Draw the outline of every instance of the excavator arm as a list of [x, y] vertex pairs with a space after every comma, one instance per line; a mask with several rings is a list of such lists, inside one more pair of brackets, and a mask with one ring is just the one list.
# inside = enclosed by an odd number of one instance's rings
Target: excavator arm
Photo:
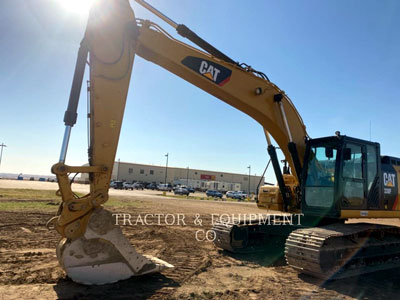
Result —
[[[147, 20], [136, 19], [128, 0], [116, 0], [112, 1], [98, 0], [91, 9], [85, 35], [80, 48], [68, 107], [64, 119], [66, 128], [59, 162], [52, 167], [52, 172], [57, 175], [62, 201], [58, 216], [49, 222], [49, 226], [53, 225], [63, 238], [57, 250], [57, 255], [61, 264], [74, 281], [90, 284], [104, 284], [137, 275], [156, 272], [171, 265], [155, 258], [142, 256], [135, 251], [114, 223], [110, 213], [101, 207], [108, 199], [108, 191], [120, 133], [133, 63], [135, 54], [164, 68], [255, 119], [264, 129], [268, 141], [270, 155], [275, 150], [270, 141], [269, 134], [273, 137], [286, 157], [298, 182], [305, 149], [306, 129], [296, 109], [286, 94], [259, 72], [254, 71], [251, 67], [240, 65], [197, 36], [184, 25], [178, 25], [167, 18], [167, 22], [175, 27], [180, 34], [188, 38], [206, 51], [201, 51], [174, 38], [159, 26]], [[76, 121], [78, 102], [86, 63], [90, 65], [90, 129], [89, 166], [72, 167], [65, 164], [68, 143], [71, 130]], [[72, 192], [69, 177], [70, 173], [89, 173], [90, 185], [90, 193], [82, 197], [78, 197]], [[143, 1], [138, 1], [160, 16], [160, 13]], [[280, 168], [276, 158], [275, 172]]]
[[173, 38], [157, 25], [149, 21], [138, 20], [138, 26], [137, 37], [135, 41], [136, 54], [147, 60], [152, 62], [175, 74], [210, 94], [243, 112], [257, 121], [275, 140], [283, 152], [293, 170], [297, 170], [288, 146], [291, 141], [297, 145], [298, 153], [301, 162], [304, 155], [305, 147], [304, 139], [307, 135], [304, 124], [294, 105], [282, 90], [268, 80], [260, 77], [249, 70], [238, 65], [217, 58], [208, 53], [196, 49]]

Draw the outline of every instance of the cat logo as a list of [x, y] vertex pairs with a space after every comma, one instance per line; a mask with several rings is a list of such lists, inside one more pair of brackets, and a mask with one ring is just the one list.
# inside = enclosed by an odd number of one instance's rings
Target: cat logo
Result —
[[182, 60], [182, 64], [199, 74], [200, 74], [217, 85], [222, 86], [227, 83], [230, 79], [232, 72], [231, 70], [221, 65], [211, 61], [197, 57], [191, 56], [187, 56]]
[[203, 75], [212, 80], [216, 83], [218, 75], [220, 72], [221, 71], [212, 65], [207, 63], [207, 61], [203, 60], [200, 65], [199, 72]]
[[395, 187], [395, 180], [396, 174], [391, 173], [387, 173], [385, 172], [383, 177], [384, 181], [384, 185], [387, 187]]

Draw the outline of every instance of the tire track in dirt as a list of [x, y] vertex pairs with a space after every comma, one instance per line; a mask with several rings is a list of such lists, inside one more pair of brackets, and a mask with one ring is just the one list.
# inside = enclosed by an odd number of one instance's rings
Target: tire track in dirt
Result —
[[60, 277], [64, 276], [64, 272], [59, 268], [55, 253], [55, 247], [59, 238], [45, 228], [46, 220], [54, 215], [49, 213], [25, 212], [18, 211], [14, 212], [7, 211], [0, 214], [0, 222], [1, 226], [0, 235], [0, 284], [17, 284], [55, 283]]
[[357, 298], [361, 295], [373, 299], [391, 299], [396, 294], [400, 287], [397, 279], [399, 274], [393, 271], [334, 283], [327, 283], [300, 276], [291, 268], [278, 264], [267, 266], [265, 257], [256, 258], [249, 255], [233, 255], [217, 249], [209, 242], [197, 242], [194, 233], [200, 228], [193, 225], [193, 216], [199, 212], [205, 224], [201, 229], [210, 230], [210, 213], [237, 213], [248, 207], [243, 205], [233, 205], [228, 203], [190, 202], [155, 198], [152, 200], [147, 197], [139, 207], [125, 206], [121, 208], [110, 208], [114, 212], [122, 209], [127, 213], [134, 215], [159, 212], [168, 213], [185, 213], [188, 217], [187, 226], [123, 226], [122, 231], [140, 253], [153, 255], [173, 264], [176, 268], [165, 270], [160, 274], [136, 277], [113, 284], [101, 286], [84, 286], [72, 282], [58, 265], [55, 250], [59, 237], [55, 231], [48, 231], [45, 227], [46, 221], [56, 213], [56, 207], [54, 213], [36, 211], [32, 212], [24, 211], [8, 212], [0, 211], [0, 290], [7, 291], [16, 299], [35, 298], [72, 300], [79, 299], [218, 299], [226, 300], [269, 299], [281, 300], [292, 299], [346, 299]]

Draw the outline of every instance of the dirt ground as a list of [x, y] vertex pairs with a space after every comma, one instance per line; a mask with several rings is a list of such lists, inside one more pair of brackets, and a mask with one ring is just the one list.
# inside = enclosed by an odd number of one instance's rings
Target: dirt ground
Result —
[[[159, 274], [133, 278], [113, 284], [101, 286], [84, 286], [72, 282], [58, 265], [55, 250], [59, 237], [55, 231], [48, 231], [45, 226], [48, 219], [53, 216], [57, 209], [40, 211], [0, 211], [0, 300], [13, 299], [250, 299], [398, 299], [400, 284], [398, 279], [400, 274], [397, 270], [381, 272], [348, 279], [326, 282], [302, 275], [286, 265], [283, 259], [274, 259], [265, 253], [249, 255], [233, 255], [215, 248], [211, 242], [203, 241], [196, 241], [195, 232], [199, 229], [211, 229], [211, 214], [261, 213], [253, 203], [232, 203], [228, 202], [176, 199], [157, 196], [152, 193], [128, 191], [129, 194], [121, 194], [121, 206], [109, 209], [117, 213], [130, 213], [133, 221], [139, 215], [150, 213], [175, 214], [180, 213], [185, 215], [185, 225], [155, 225], [145, 226], [139, 225], [123, 226], [123, 231], [139, 252], [156, 256], [174, 265], [174, 269], [168, 269]], [[197, 213], [203, 222], [203, 227], [193, 225]], [[40, 183], [29, 183], [29, 188], [44, 188]], [[0, 188], [12, 186], [0, 181]], [[17, 187], [24, 187], [20, 182]], [[394, 224], [400, 225], [397, 219]], [[6, 200], [0, 197], [0, 201]]]

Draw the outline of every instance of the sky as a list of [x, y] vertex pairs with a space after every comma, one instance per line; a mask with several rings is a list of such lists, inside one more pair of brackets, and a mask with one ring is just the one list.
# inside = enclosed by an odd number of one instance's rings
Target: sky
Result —
[[[381, 0], [293, 1], [287, 0], [221, 1], [147, 0], [177, 23], [185, 24], [203, 38], [236, 61], [244, 62], [267, 74], [270, 79], [288, 94], [302, 117], [312, 138], [333, 135], [338, 129], [342, 134], [381, 143], [381, 153], [400, 157], [399, 121], [400, 105], [400, 0]], [[69, 96], [78, 48], [85, 29], [87, 18], [87, 7], [84, 0], [70, 2], [82, 3], [74, 8], [60, 0], [0, 0], [0, 143], [5, 143], [0, 173], [22, 173], [48, 175], [52, 165], [58, 161], [64, 129], [63, 118]], [[165, 154], [169, 153], [169, 166], [221, 171], [248, 174], [247, 166], [251, 165], [251, 173], [261, 175], [268, 161], [267, 144], [261, 126], [250, 117], [163, 69], [136, 56], [116, 160], [165, 166]], [[86, 113], [86, 93], [82, 92], [77, 124], [73, 128], [66, 163], [70, 165], [81, 165], [87, 162]], [[131, 0], [136, 17], [152, 20], [183, 41], [174, 33], [174, 29]], [[274, 183], [273, 172], [268, 170], [266, 180]]]

